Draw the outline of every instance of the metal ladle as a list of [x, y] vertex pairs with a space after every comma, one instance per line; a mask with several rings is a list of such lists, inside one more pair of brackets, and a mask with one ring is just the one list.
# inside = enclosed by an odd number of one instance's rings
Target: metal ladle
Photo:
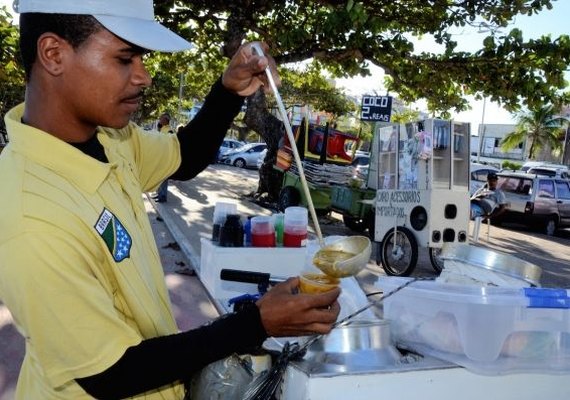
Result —
[[[370, 256], [370, 239], [364, 236], [354, 236], [339, 240], [326, 247], [322, 234], [302, 164], [298, 151], [293, 133], [286, 110], [268, 65], [265, 70], [268, 81], [276, 99], [279, 111], [281, 115], [299, 173], [302, 187], [306, 197], [312, 219], [321, 249], [317, 252], [317, 256], [326, 249], [333, 251], [353, 250], [358, 249], [351, 258], [336, 262], [330, 262], [330, 265], [315, 265], [326, 274], [335, 271], [331, 276], [340, 277], [345, 277], [355, 275], [365, 266]], [[261, 56], [265, 55], [259, 43], [254, 42], [251, 48]]]

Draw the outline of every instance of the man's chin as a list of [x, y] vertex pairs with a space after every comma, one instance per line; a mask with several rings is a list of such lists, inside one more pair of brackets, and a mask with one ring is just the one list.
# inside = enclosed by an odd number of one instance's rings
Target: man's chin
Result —
[[130, 129], [128, 129], [128, 124], [129, 126], [130, 119], [125, 120], [127, 121], [113, 123], [106, 127], [111, 129], [104, 129], [103, 132], [111, 138], [120, 140], [124, 140], [130, 138]]

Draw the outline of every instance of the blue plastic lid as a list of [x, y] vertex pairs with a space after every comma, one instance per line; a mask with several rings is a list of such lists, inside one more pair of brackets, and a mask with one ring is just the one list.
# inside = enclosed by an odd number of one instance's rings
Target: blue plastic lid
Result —
[[529, 301], [528, 308], [557, 308], [570, 309], [570, 300], [569, 291], [565, 289], [537, 288], [523, 288], [524, 292]]

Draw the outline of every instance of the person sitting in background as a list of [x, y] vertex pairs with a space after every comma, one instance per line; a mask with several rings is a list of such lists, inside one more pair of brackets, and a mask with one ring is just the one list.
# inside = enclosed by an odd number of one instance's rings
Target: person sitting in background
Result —
[[478, 217], [487, 218], [491, 218], [498, 217], [506, 211], [508, 207], [508, 203], [504, 194], [501, 190], [497, 188], [498, 178], [495, 172], [490, 172], [487, 176], [487, 183], [473, 194], [471, 197], [471, 219], [474, 219]]

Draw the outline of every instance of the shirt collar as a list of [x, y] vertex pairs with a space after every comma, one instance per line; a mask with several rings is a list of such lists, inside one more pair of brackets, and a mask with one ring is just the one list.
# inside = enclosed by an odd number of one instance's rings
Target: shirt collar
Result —
[[5, 120], [9, 141], [9, 145], [12, 150], [57, 173], [67, 178], [83, 190], [90, 193], [94, 193], [107, 177], [114, 165], [100, 162], [93, 158], [84, 154], [80, 150], [50, 134], [25, 124], [21, 122], [24, 110], [23, 103], [10, 110], [5, 116]]

